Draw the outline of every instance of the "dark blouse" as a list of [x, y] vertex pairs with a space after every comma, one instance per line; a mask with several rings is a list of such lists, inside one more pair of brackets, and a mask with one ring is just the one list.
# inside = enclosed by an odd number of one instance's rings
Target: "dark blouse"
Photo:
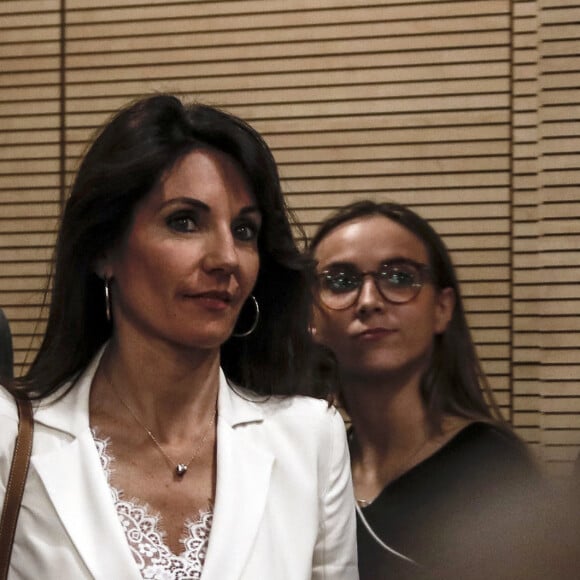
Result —
[[490, 424], [477, 422], [469, 425], [431, 456], [387, 485], [371, 505], [362, 509], [363, 514], [377, 535], [389, 546], [417, 562], [416, 566], [388, 553], [375, 542], [358, 518], [357, 527], [360, 580], [446, 578], [467, 578], [466, 567], [478, 566], [478, 559], [491, 553], [500, 537], [498, 524], [517, 501], [525, 501], [525, 490], [539, 482], [540, 476], [523, 443], [508, 433]]

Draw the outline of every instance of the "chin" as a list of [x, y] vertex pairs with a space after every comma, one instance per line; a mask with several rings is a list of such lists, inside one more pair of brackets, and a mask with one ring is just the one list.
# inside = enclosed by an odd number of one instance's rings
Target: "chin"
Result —
[[231, 332], [218, 332], [212, 333], [208, 332], [202, 334], [198, 333], [187, 336], [180, 339], [173, 340], [174, 343], [179, 344], [183, 348], [193, 350], [217, 350], [231, 337]]
[[390, 376], [397, 375], [407, 369], [409, 365], [402, 361], [385, 361], [383, 355], [380, 360], [365, 360], [358, 359], [351, 364], [343, 366], [345, 375], [356, 376], [361, 379], [376, 380], [374, 379], [386, 378]]

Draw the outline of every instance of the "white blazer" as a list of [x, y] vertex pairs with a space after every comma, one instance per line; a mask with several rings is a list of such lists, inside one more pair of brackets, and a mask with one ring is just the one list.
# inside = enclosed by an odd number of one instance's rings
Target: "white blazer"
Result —
[[[255, 580], [358, 579], [356, 552], [354, 502], [344, 427], [338, 413], [324, 402], [302, 397], [286, 399], [272, 398], [265, 402], [250, 401], [231, 388], [222, 373], [220, 377], [217, 434], [217, 482], [213, 521], [202, 580]], [[89, 425], [89, 396], [91, 383], [98, 364], [98, 355], [67, 395], [59, 399], [52, 398], [35, 409], [35, 429], [32, 457], [17, 528], [9, 573], [10, 580], [77, 580], [93, 578], [100, 580], [141, 580], [120, 524]], [[17, 413], [13, 398], [0, 387], [0, 502], [3, 500], [17, 429]]]

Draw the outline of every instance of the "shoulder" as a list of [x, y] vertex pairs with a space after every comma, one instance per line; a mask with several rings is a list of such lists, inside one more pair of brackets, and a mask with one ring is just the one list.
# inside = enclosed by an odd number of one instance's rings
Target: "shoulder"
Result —
[[[332, 490], [347, 488], [350, 481], [350, 469], [347, 439], [344, 421], [337, 409], [325, 401], [301, 396], [295, 396], [284, 399], [271, 399], [264, 404], [264, 417], [261, 427], [261, 437], [265, 438], [272, 453], [277, 456], [280, 465], [284, 464], [297, 474], [301, 473], [312, 481], [317, 481], [320, 498]], [[312, 479], [315, 472], [317, 477]]]
[[3, 428], [0, 432], [0, 434], [4, 432], [4, 427], [9, 423], [18, 424], [18, 414], [16, 404], [14, 398], [6, 388], [0, 385], [0, 415]]
[[231, 414], [236, 418], [231, 422], [238, 430], [242, 428], [252, 436], [259, 437], [267, 445], [280, 446], [284, 440], [288, 445], [306, 452], [346, 445], [346, 436], [344, 422], [340, 414], [334, 406], [329, 405], [327, 401], [310, 397], [297, 395], [285, 397], [277, 396], [263, 397], [233, 386], [235, 412]]
[[0, 480], [5, 481], [8, 476], [9, 467], [12, 459], [18, 427], [18, 414], [15, 401], [11, 394], [5, 388], [0, 386], [0, 424], [2, 427], [0, 430]]
[[266, 421], [290, 421], [298, 420], [303, 424], [311, 422], [317, 423], [321, 421], [336, 420], [335, 416], [340, 417], [335, 407], [324, 400], [312, 397], [300, 395], [283, 396], [279, 395], [261, 395], [228, 381], [226, 393], [233, 402], [232, 406], [236, 409], [235, 414], [241, 407], [245, 410], [252, 409]]
[[332, 429], [338, 425], [344, 431], [344, 423], [335, 407], [323, 400], [302, 396], [293, 396], [289, 397], [272, 397], [261, 403], [265, 422], [292, 425], [312, 434], [317, 431]]
[[455, 464], [476, 476], [510, 478], [534, 478], [540, 475], [539, 469], [527, 445], [512, 432], [509, 428], [485, 422], [473, 422], [457, 433], [442, 450], [441, 458], [452, 464]]
[[457, 433], [450, 442], [451, 446], [455, 447], [459, 450], [464, 449], [478, 449], [482, 451], [501, 452], [502, 454], [513, 455], [527, 454], [527, 448], [524, 442], [517, 437], [508, 427], [503, 427], [492, 423], [476, 421], [469, 424]]

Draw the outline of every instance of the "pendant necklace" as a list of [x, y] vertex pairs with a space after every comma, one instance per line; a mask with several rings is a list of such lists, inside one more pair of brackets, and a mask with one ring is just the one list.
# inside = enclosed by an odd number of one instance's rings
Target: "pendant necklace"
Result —
[[183, 478], [192, 463], [198, 456], [211, 431], [212, 426], [214, 425], [217, 414], [217, 403], [214, 411], [211, 415], [209, 422], [200, 441], [191, 457], [187, 463], [177, 462], [166, 453], [156, 437], [144, 423], [134, 410], [127, 403], [117, 390], [107, 372], [103, 368], [103, 373], [106, 380], [120, 401], [130, 414], [138, 425], [142, 428], [161, 453], [171, 469], [178, 478]]

